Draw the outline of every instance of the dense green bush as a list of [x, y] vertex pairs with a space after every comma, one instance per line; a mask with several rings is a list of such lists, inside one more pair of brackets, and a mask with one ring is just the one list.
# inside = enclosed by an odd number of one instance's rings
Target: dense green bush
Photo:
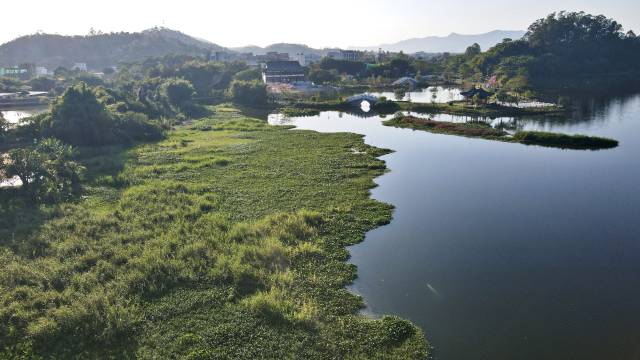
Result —
[[162, 97], [167, 103], [178, 109], [180, 109], [192, 100], [195, 90], [193, 86], [189, 81], [175, 78], [171, 78], [163, 81], [159, 90]]
[[333, 70], [340, 74], [346, 74], [356, 76], [364, 72], [366, 68], [366, 64], [362, 62], [358, 61], [341, 60], [335, 59], [329, 57], [325, 57], [317, 64], [320, 69], [328, 71]]
[[32, 90], [35, 91], [44, 91], [48, 92], [54, 89], [56, 85], [56, 80], [48, 77], [38, 77], [33, 79], [32, 78], [29, 82], [29, 86], [30, 84]]
[[50, 123], [44, 125], [43, 136], [53, 136], [69, 144], [85, 146], [93, 146], [109, 144], [116, 142], [114, 131], [115, 124], [111, 115], [103, 104], [97, 100], [96, 95], [90, 87], [85, 84], [81, 84], [69, 87], [62, 96], [55, 100], [51, 107]]
[[245, 105], [256, 106], [261, 106], [267, 104], [267, 92], [266, 85], [258, 81], [244, 81], [234, 80], [231, 84], [229, 90], [229, 95], [233, 100], [234, 102]]
[[[134, 141], [155, 140], [162, 138], [162, 129], [157, 123], [151, 122], [145, 114], [132, 111], [128, 109], [136, 106], [118, 100], [117, 95], [111, 90], [100, 87], [95, 89], [89, 87], [85, 84], [79, 84], [68, 88], [52, 105], [50, 113], [40, 115], [34, 118], [31, 124], [15, 133], [27, 137], [54, 137], [70, 144], [81, 146], [97, 146], [121, 143], [129, 143]], [[167, 86], [168, 97], [172, 97], [176, 101], [180, 100], [182, 84], [177, 84], [175, 90], [173, 85]]]
[[314, 69], [309, 70], [309, 80], [315, 83], [321, 84], [330, 83], [336, 81], [338, 78], [337, 72], [334, 69], [333, 71], [321, 69]]
[[246, 69], [235, 74], [234, 79], [234, 80], [247, 81], [251, 81], [255, 80], [259, 81], [262, 79], [262, 75], [260, 70], [258, 69]]
[[7, 131], [8, 131], [10, 125], [7, 120], [3, 117], [2, 113], [0, 113], [0, 141], [5, 136]]
[[21, 192], [31, 199], [46, 202], [56, 202], [69, 199], [80, 192], [80, 178], [84, 168], [73, 160], [74, 154], [73, 148], [55, 139], [44, 139], [29, 147], [14, 149], [8, 152], [8, 156], [0, 161], [0, 173], [8, 177], [17, 176], [22, 181]]

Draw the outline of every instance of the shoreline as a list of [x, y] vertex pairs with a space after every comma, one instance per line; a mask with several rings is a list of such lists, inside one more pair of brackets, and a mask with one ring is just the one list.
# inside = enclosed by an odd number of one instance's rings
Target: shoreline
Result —
[[384, 126], [389, 126], [401, 128], [406, 128], [440, 134], [459, 136], [512, 143], [570, 150], [592, 150], [590, 151], [609, 149], [617, 147], [619, 143], [617, 140], [606, 138], [582, 135], [570, 135], [558, 133], [535, 131], [519, 131], [514, 134], [510, 134], [505, 131], [491, 127], [490, 125], [483, 122], [453, 123], [455, 122], [436, 121], [429, 119], [415, 117], [408, 115], [402, 115], [383, 122]]
[[[384, 161], [378, 158], [389, 151], [365, 144], [362, 135], [347, 133], [329, 134], [267, 125], [264, 121], [242, 115], [237, 109], [220, 107], [212, 116], [177, 127], [164, 140], [128, 148], [97, 148], [80, 154], [79, 161], [87, 165], [86, 200], [63, 204], [64, 214], [48, 207], [38, 209], [17, 203], [16, 210], [5, 217], [19, 230], [36, 221], [40, 225], [15, 234], [15, 254], [29, 253], [32, 238], [45, 243], [56, 241], [50, 252], [34, 258], [10, 259], [0, 269], [35, 266], [32, 261], [48, 261], [54, 278], [38, 279], [37, 283], [55, 281], [67, 288], [78, 287], [70, 298], [65, 292], [32, 286], [28, 298], [38, 299], [51, 290], [69, 310], [53, 320], [47, 311], [31, 308], [31, 301], [16, 302], [20, 309], [14, 335], [3, 340], [11, 346], [28, 349], [33, 356], [44, 353], [61, 357], [77, 353], [161, 358], [214, 351], [222, 357], [259, 357], [267, 348], [274, 357], [325, 358], [327, 354], [340, 358], [426, 359], [430, 351], [423, 331], [411, 322], [392, 315], [373, 320], [359, 313], [365, 302], [346, 288], [358, 277], [356, 267], [350, 263], [347, 247], [364, 241], [367, 232], [391, 221], [392, 206], [373, 199], [370, 190], [375, 186], [374, 179], [387, 171]], [[114, 325], [91, 308], [83, 310], [96, 291], [102, 294], [108, 310], [122, 313], [122, 321]], [[20, 288], [7, 283], [1, 300], [9, 301], [23, 295]], [[27, 326], [47, 320], [51, 325], [25, 337]], [[59, 252], [82, 241], [78, 251], [63, 257]], [[96, 343], [74, 342], [75, 335], [94, 339]], [[95, 277], [107, 271], [114, 275], [104, 282]], [[96, 328], [80, 328], [88, 318]], [[124, 292], [108, 292], [106, 288], [129, 289]], [[75, 317], [76, 310], [85, 312], [84, 317]], [[113, 335], [101, 339], [103, 331]], [[69, 271], [53, 271], [67, 266]], [[246, 336], [255, 340], [247, 344]]]

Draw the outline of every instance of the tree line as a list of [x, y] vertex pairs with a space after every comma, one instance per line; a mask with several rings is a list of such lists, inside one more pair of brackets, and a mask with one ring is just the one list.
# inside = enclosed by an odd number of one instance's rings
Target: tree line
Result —
[[18, 177], [22, 182], [19, 192], [28, 201], [54, 202], [73, 197], [79, 193], [82, 167], [73, 160], [77, 148], [81, 149], [101, 146], [126, 145], [163, 138], [166, 130], [176, 123], [187, 119], [205, 116], [209, 110], [205, 105], [225, 101], [233, 101], [240, 104], [254, 106], [264, 106], [267, 102], [266, 86], [260, 82], [260, 70], [250, 68], [242, 63], [216, 63], [189, 56], [167, 56], [159, 58], [150, 58], [142, 62], [123, 64], [118, 70], [103, 78], [81, 72], [58, 69], [54, 78], [40, 78], [25, 82], [14, 80], [0, 82], [21, 88], [26, 86], [47, 85], [49, 91], [59, 94], [51, 104], [48, 111], [29, 119], [21, 126], [11, 126], [0, 116], [0, 144], [15, 147], [0, 159], [0, 178]]

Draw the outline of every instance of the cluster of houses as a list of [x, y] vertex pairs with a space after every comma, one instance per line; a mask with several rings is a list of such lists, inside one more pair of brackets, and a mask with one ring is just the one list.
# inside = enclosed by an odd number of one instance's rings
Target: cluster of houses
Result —
[[210, 61], [227, 62], [241, 61], [246, 63], [251, 66], [255, 66], [273, 61], [296, 61], [302, 66], [307, 66], [320, 61], [324, 57], [340, 60], [350, 60], [348, 61], [364, 60], [364, 56], [367, 52], [348, 50], [340, 50], [338, 51], [329, 51], [322, 55], [315, 52], [299, 52], [295, 53], [277, 52], [268, 52], [262, 55], [255, 55], [252, 53], [239, 53], [223, 51], [217, 51], [210, 56]]
[[[251, 53], [242, 53], [222, 51], [217, 51], [209, 55], [210, 61], [225, 62], [234, 62], [239, 61], [244, 62], [248, 65], [262, 69], [262, 80], [268, 84], [279, 83], [290, 84], [306, 82], [305, 67], [320, 61], [325, 57], [337, 60], [358, 61], [369, 63], [380, 62], [393, 55], [380, 49], [378, 52], [368, 51], [344, 50], [332, 50], [321, 53], [317, 52], [304, 53], [270, 52], [260, 55], [255, 55]], [[9, 77], [22, 80], [28, 80], [36, 77], [53, 75], [53, 71], [41, 66], [31, 63], [25, 63], [17, 66], [7, 67], [0, 67], [0, 77]], [[395, 84], [399, 86], [415, 85], [416, 80], [412, 78], [401, 78]], [[88, 68], [86, 63], [78, 62], [72, 65], [71, 70], [87, 72]], [[94, 73], [94, 74], [101, 77], [102, 73]]]
[[0, 77], [8, 77], [22, 80], [26, 80], [34, 77], [45, 76], [49, 75], [49, 71], [46, 67], [38, 66], [32, 63], [24, 63], [17, 66], [5, 67], [0, 67]]
[[[53, 75], [53, 71], [50, 70], [43, 66], [38, 66], [33, 63], [23, 63], [16, 66], [4, 67], [0, 67], [0, 77], [7, 77], [22, 80], [28, 80], [37, 77], [49, 76]], [[86, 63], [79, 62], [74, 64], [71, 68], [71, 70], [83, 71], [84, 72], [89, 71]]]

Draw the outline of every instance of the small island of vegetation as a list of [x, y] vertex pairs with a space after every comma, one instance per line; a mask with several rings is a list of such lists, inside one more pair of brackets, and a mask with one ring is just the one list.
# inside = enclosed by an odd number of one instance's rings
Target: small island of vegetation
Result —
[[383, 125], [426, 131], [434, 133], [453, 135], [525, 144], [564, 149], [585, 150], [596, 150], [614, 148], [618, 146], [618, 141], [606, 138], [581, 135], [569, 135], [557, 133], [533, 131], [519, 131], [512, 135], [503, 130], [494, 128], [489, 124], [477, 121], [460, 123], [440, 121], [399, 114], [390, 120], [385, 121]]

